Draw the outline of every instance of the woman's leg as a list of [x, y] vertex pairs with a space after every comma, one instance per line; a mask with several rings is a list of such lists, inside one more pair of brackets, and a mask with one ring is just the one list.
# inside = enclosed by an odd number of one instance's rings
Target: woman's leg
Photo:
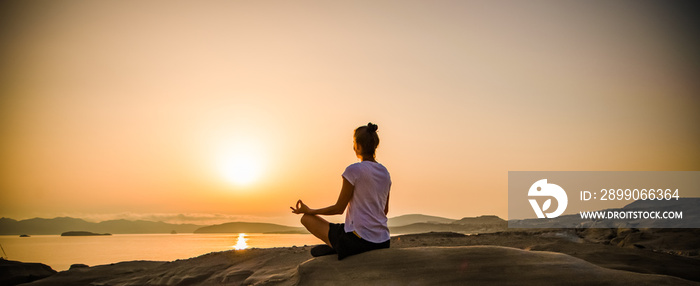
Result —
[[329, 230], [329, 222], [319, 216], [315, 215], [304, 214], [301, 219], [301, 222], [309, 232], [321, 240], [328, 245], [331, 246], [328, 236]]

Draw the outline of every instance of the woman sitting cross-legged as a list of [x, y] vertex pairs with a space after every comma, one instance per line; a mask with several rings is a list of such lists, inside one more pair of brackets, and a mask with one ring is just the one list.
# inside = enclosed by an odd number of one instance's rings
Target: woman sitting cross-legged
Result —
[[[294, 207], [290, 207], [295, 214], [303, 214], [301, 221], [308, 231], [326, 243], [311, 249], [311, 255], [318, 256], [338, 253], [339, 260], [348, 256], [376, 249], [389, 248], [390, 244], [390, 237], [387, 221], [388, 206], [391, 183], [390, 175], [387, 169], [375, 160], [375, 152], [379, 142], [379, 138], [377, 134], [377, 125], [368, 122], [368, 125], [355, 128], [353, 148], [357, 156], [361, 161], [348, 166], [342, 175], [343, 183], [338, 200], [333, 206], [317, 209], [311, 209], [299, 199]], [[318, 215], [336, 215], [343, 214], [346, 208], [348, 209], [344, 224], [330, 223]]]

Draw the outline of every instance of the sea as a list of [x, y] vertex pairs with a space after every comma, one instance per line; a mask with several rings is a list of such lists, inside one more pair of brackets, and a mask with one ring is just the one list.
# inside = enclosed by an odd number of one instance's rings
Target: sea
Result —
[[143, 260], [158, 261], [170, 261], [194, 257], [213, 252], [228, 251], [239, 251], [251, 248], [267, 248], [300, 246], [321, 244], [322, 242], [310, 234], [271, 234], [249, 233], [231, 233], [229, 234], [117, 234], [105, 236], [71, 236], [49, 235], [33, 235], [29, 237], [20, 237], [16, 235], [0, 235], [1, 256], [7, 259], [25, 262], [37, 262], [45, 264], [58, 271], [68, 270], [72, 264], [84, 264], [91, 266], [108, 264], [125, 261]]

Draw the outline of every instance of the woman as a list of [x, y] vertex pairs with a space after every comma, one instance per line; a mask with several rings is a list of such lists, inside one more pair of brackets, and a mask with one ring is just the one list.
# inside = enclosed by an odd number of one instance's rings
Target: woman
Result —
[[[355, 128], [353, 146], [356, 156], [362, 161], [349, 165], [342, 175], [343, 183], [338, 200], [333, 206], [317, 209], [311, 209], [298, 199], [295, 207], [290, 207], [295, 214], [303, 214], [301, 221], [308, 231], [326, 243], [311, 250], [312, 256], [319, 256], [337, 253], [339, 260], [348, 256], [376, 249], [389, 248], [390, 244], [390, 237], [387, 222], [388, 205], [391, 182], [389, 173], [385, 167], [376, 161], [375, 152], [379, 142], [377, 132], [378, 126], [369, 122], [368, 125]], [[336, 215], [343, 214], [347, 206], [348, 210], [344, 224], [330, 223], [318, 215]]]

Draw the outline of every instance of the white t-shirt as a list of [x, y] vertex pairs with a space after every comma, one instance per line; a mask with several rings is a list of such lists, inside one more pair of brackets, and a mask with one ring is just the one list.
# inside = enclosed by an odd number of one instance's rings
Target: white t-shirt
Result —
[[349, 204], [344, 227], [346, 232], [350, 232], [354, 231], [362, 238], [368, 241], [376, 243], [381, 243], [390, 239], [389, 230], [387, 224], [387, 218], [384, 212], [388, 197], [391, 185], [390, 175], [387, 169], [382, 165], [378, 163], [369, 161], [364, 161], [352, 164], [346, 168], [342, 176], [354, 186], [354, 192]]

